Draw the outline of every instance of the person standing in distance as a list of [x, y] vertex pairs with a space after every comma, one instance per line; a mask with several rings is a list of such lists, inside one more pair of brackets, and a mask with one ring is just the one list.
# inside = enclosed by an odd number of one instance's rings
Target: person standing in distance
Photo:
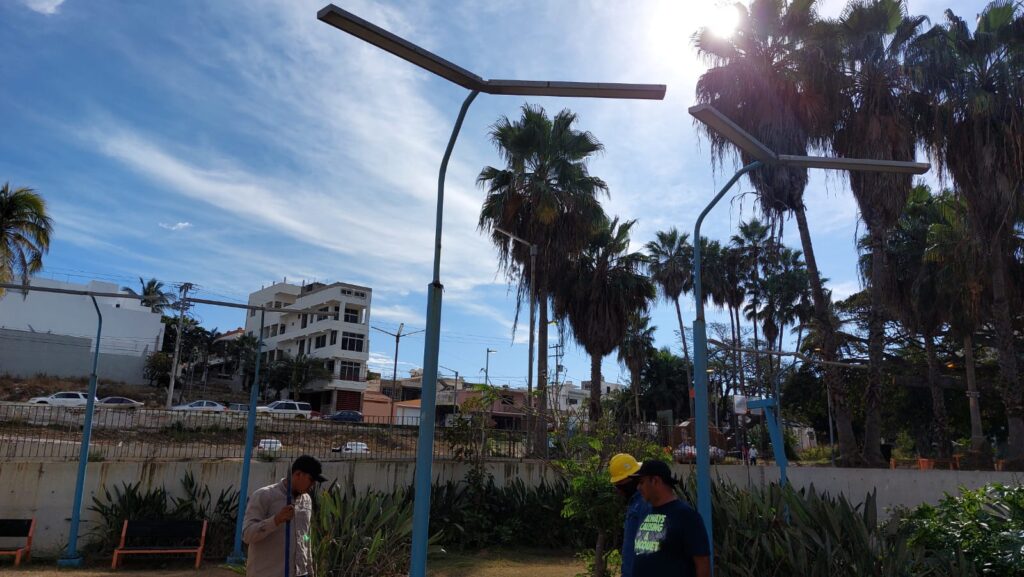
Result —
[[650, 460], [642, 463], [638, 471], [630, 476], [638, 480], [638, 491], [652, 508], [640, 524], [635, 541], [634, 577], [711, 577], [710, 552], [707, 535], [701, 516], [695, 510], [678, 499], [674, 489], [678, 482], [673, 478], [668, 463], [656, 460]]
[[634, 543], [638, 529], [644, 517], [650, 512], [651, 508], [637, 490], [637, 480], [629, 476], [639, 470], [640, 464], [629, 454], [620, 453], [613, 456], [610, 461], [608, 469], [611, 482], [619, 494], [626, 499], [627, 504], [621, 553], [621, 577], [633, 577], [634, 551]]
[[313, 573], [309, 542], [309, 533], [312, 505], [309, 493], [318, 482], [324, 482], [321, 463], [312, 456], [302, 455], [293, 462], [289, 478], [284, 478], [274, 484], [256, 490], [249, 499], [244, 516], [242, 537], [248, 548], [246, 571], [247, 577], [280, 577], [284, 574], [285, 560], [285, 534], [287, 523], [291, 522], [289, 574], [295, 577], [312, 577]]

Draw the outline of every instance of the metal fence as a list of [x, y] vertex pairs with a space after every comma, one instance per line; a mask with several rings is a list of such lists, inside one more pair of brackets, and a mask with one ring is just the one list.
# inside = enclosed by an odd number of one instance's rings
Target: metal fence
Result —
[[[130, 410], [97, 408], [94, 412], [89, 457], [90, 461], [243, 459], [247, 413], [151, 410], [145, 409]], [[259, 413], [256, 420], [254, 458], [268, 460], [310, 454], [324, 460], [369, 459], [393, 460], [414, 457], [418, 431], [417, 419], [381, 419], [374, 422], [340, 422], [282, 417]], [[85, 408], [19, 404], [0, 405], [0, 459], [35, 458], [53, 460], [78, 460]], [[435, 432], [434, 455], [437, 459], [456, 459], [468, 442], [475, 443], [488, 459], [521, 459], [527, 457], [530, 436], [526, 431], [487, 428], [468, 431], [464, 428], [439, 426]]]

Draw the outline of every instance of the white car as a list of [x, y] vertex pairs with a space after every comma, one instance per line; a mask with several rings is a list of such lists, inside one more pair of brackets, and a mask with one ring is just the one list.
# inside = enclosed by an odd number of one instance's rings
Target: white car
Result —
[[[692, 445], [682, 444], [673, 451], [673, 455], [678, 463], [696, 462], [696, 448]], [[711, 462], [719, 462], [725, 459], [726, 454], [724, 450], [714, 446], [709, 446], [709, 458]]]
[[257, 445], [257, 450], [264, 451], [268, 451], [272, 452], [281, 450], [283, 448], [283, 444], [277, 439], [260, 439]]
[[300, 402], [288, 400], [280, 400], [271, 403], [266, 406], [257, 406], [257, 413], [268, 413], [274, 416], [284, 416], [288, 417], [309, 419], [312, 413], [312, 409], [310, 404], [306, 402]]
[[227, 409], [221, 404], [213, 401], [203, 400], [198, 400], [187, 404], [172, 407], [172, 410], [179, 411], [194, 411], [217, 412], [222, 412]]
[[46, 397], [36, 397], [29, 399], [29, 403], [34, 404], [73, 407], [86, 407], [88, 400], [88, 394], [84, 392], [58, 392]]
[[369, 454], [370, 450], [368, 446], [365, 442], [360, 442], [350, 441], [339, 447], [332, 448], [332, 452], [355, 454]]
[[143, 407], [143, 403], [125, 397], [111, 396], [99, 400], [96, 405], [98, 408], [115, 409], [120, 409], [124, 410], [129, 409], [137, 409]]

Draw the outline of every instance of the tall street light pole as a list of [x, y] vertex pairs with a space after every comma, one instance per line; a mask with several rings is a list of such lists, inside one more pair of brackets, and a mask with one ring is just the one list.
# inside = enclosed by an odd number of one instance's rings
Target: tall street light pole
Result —
[[443, 285], [440, 280], [440, 263], [445, 173], [450, 156], [468, 108], [479, 93], [525, 96], [543, 96], [663, 100], [666, 89], [665, 85], [505, 80], [487, 80], [330, 3], [317, 13], [318, 19], [470, 91], [461, 107], [442, 160], [439, 172], [432, 281], [428, 286], [426, 340], [424, 351], [420, 428], [417, 444], [414, 490], [415, 494], [410, 577], [425, 577], [429, 518], [430, 489], [433, 446], [440, 324]]
[[[394, 397], [397, 390], [397, 366], [400, 340], [402, 337], [416, 334], [424, 332], [424, 330], [419, 330], [407, 333], [403, 333], [404, 323], [400, 323], [398, 330], [394, 333], [375, 327], [370, 327], [376, 330], [395, 338], [395, 349], [393, 363], [393, 375], [391, 391], [391, 395], [388, 395], [391, 400], [392, 407], [394, 402]], [[388, 416], [393, 417], [393, 415]]]
[[485, 366], [484, 370], [485, 376], [485, 385], [490, 385], [489, 380], [489, 359], [490, 355], [497, 352], [495, 349], [486, 348], [486, 353]]
[[694, 228], [694, 295], [697, 312], [693, 327], [694, 332], [695, 368], [697, 478], [698, 510], [703, 519], [713, 554], [708, 417], [707, 339], [702, 281], [700, 239], [701, 225], [708, 214], [734, 184], [744, 175], [765, 165], [780, 165], [803, 169], [812, 168], [852, 171], [887, 172], [910, 174], [921, 174], [930, 170], [930, 164], [899, 161], [786, 155], [775, 153], [708, 103], [689, 108], [689, 114], [709, 128], [714, 130], [753, 160], [738, 171], [712, 199], [700, 214]]
[[530, 256], [529, 283], [529, 344], [527, 386], [528, 391], [527, 400], [527, 408], [532, 407], [533, 401], [533, 376], [535, 340], [536, 289], [534, 281], [536, 277], [535, 272], [538, 246], [499, 227], [494, 227], [495, 231], [506, 236], [512, 240], [528, 247]]

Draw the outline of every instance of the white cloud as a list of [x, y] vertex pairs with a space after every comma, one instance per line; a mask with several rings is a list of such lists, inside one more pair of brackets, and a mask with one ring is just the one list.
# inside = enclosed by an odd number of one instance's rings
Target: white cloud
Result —
[[169, 224], [161, 222], [159, 225], [162, 228], [172, 231], [177, 231], [189, 228], [193, 226], [190, 222], [178, 222], [174, 224]]
[[22, 0], [22, 2], [25, 6], [34, 11], [39, 13], [49, 15], [56, 14], [58, 10], [65, 0]]

